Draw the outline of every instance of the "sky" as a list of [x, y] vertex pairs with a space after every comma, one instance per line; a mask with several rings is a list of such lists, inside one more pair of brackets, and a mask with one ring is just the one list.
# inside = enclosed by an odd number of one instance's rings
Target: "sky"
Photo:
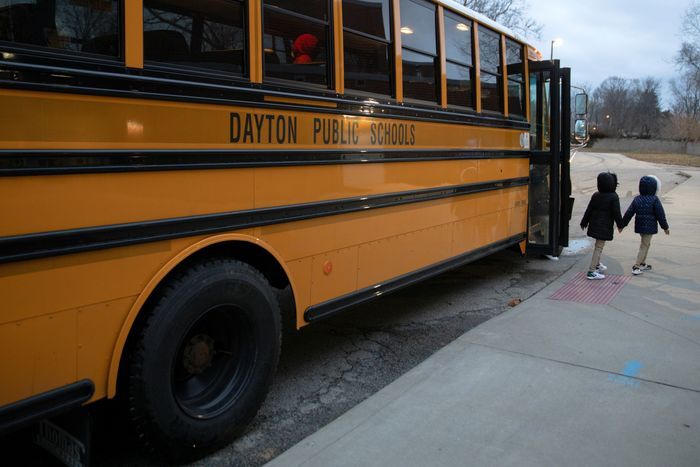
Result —
[[662, 108], [669, 107], [670, 95], [668, 82], [676, 72], [672, 59], [682, 43], [681, 26], [685, 10], [691, 2], [686, 0], [528, 0], [530, 16], [543, 25], [541, 39], [530, 40], [542, 53], [544, 58], [549, 58], [551, 39], [562, 38], [564, 43], [554, 50], [554, 58], [561, 60], [563, 66], [572, 67], [572, 84], [585, 84], [592, 90], [610, 75], [631, 79], [653, 77], [662, 80]]

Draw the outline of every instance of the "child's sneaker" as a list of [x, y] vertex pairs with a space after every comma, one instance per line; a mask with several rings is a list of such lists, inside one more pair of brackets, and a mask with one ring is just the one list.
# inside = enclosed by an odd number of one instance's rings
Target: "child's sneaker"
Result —
[[608, 268], [603, 263], [599, 263], [596, 267], [596, 270], [599, 272], [603, 272], [607, 270]]
[[587, 274], [586, 278], [590, 280], [600, 280], [605, 278], [605, 275], [604, 275], [597, 271], [589, 271]]
[[639, 269], [641, 269], [643, 271], [648, 271], [652, 269], [652, 266], [649, 264], [642, 263], [641, 265], [640, 263]]
[[632, 269], [632, 274], [635, 275], [639, 275], [643, 273], [644, 271], [641, 267], [635, 266]]

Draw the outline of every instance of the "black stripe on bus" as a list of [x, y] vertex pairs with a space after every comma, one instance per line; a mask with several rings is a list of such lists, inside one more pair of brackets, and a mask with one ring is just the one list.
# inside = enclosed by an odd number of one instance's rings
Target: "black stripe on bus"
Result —
[[94, 383], [90, 380], [84, 379], [74, 383], [10, 404], [0, 407], [0, 435], [6, 434], [46, 418], [62, 414], [80, 406], [91, 398], [94, 392]]
[[528, 178], [515, 178], [503, 180], [441, 187], [370, 196], [356, 197], [302, 204], [158, 220], [28, 234], [0, 238], [0, 263], [54, 256], [201, 235], [290, 222], [435, 200], [526, 185], [530, 182]]
[[0, 176], [55, 175], [81, 173], [125, 172], [269, 167], [396, 162], [409, 162], [478, 159], [527, 158], [529, 153], [521, 151], [505, 151], [463, 150], [409, 151], [405, 150], [357, 151], [318, 150], [254, 151], [212, 150], [204, 151], [178, 150], [156, 150], [134, 151], [103, 150], [0, 150]]
[[[43, 64], [0, 61], [0, 87], [48, 92], [202, 103], [231, 106], [241, 106], [313, 112], [319, 114], [331, 114], [378, 117], [430, 122], [453, 123], [499, 128], [529, 130], [530, 126], [526, 120], [505, 118], [501, 115], [487, 115], [413, 104], [405, 105], [386, 98], [370, 98], [345, 95], [340, 96], [331, 91], [295, 89], [272, 84], [255, 85], [230, 78], [225, 80], [191, 74], [177, 73], [171, 68], [160, 69], [153, 67], [138, 72], [112, 67], [90, 70], [51, 65], [52, 61]], [[336, 108], [266, 102], [265, 95], [338, 104]]]
[[519, 234], [450, 259], [392, 279], [386, 282], [374, 285], [355, 292], [308, 308], [304, 314], [304, 319], [308, 322], [313, 322], [330, 317], [338, 313], [362, 304], [366, 302], [437, 275], [489, 255], [525, 240], [525, 234]]

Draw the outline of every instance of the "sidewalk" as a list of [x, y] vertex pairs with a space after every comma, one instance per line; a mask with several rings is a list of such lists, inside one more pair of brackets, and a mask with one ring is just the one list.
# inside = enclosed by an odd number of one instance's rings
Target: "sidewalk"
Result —
[[[468, 332], [382, 390], [273, 460], [268, 466], [541, 466], [545, 465], [674, 466], [699, 466], [700, 460], [700, 172], [693, 172], [693, 177], [663, 198], [671, 227], [671, 236], [654, 236], [649, 259], [654, 271], [630, 279], [608, 305], [592, 305], [548, 298], [586, 268], [591, 256], [586, 253], [571, 271], [514, 309]], [[609, 275], [629, 275], [640, 239], [630, 227], [603, 251]]]

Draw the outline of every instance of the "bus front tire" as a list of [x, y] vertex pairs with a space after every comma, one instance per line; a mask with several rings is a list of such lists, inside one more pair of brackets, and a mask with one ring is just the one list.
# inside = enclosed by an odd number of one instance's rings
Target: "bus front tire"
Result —
[[136, 337], [128, 363], [128, 409], [137, 437], [148, 450], [162, 453], [175, 462], [193, 460], [221, 448], [240, 435], [259, 409], [268, 391], [279, 359], [281, 336], [280, 311], [273, 289], [261, 273], [246, 263], [227, 259], [204, 261], [189, 269], [164, 287], [145, 323]]

